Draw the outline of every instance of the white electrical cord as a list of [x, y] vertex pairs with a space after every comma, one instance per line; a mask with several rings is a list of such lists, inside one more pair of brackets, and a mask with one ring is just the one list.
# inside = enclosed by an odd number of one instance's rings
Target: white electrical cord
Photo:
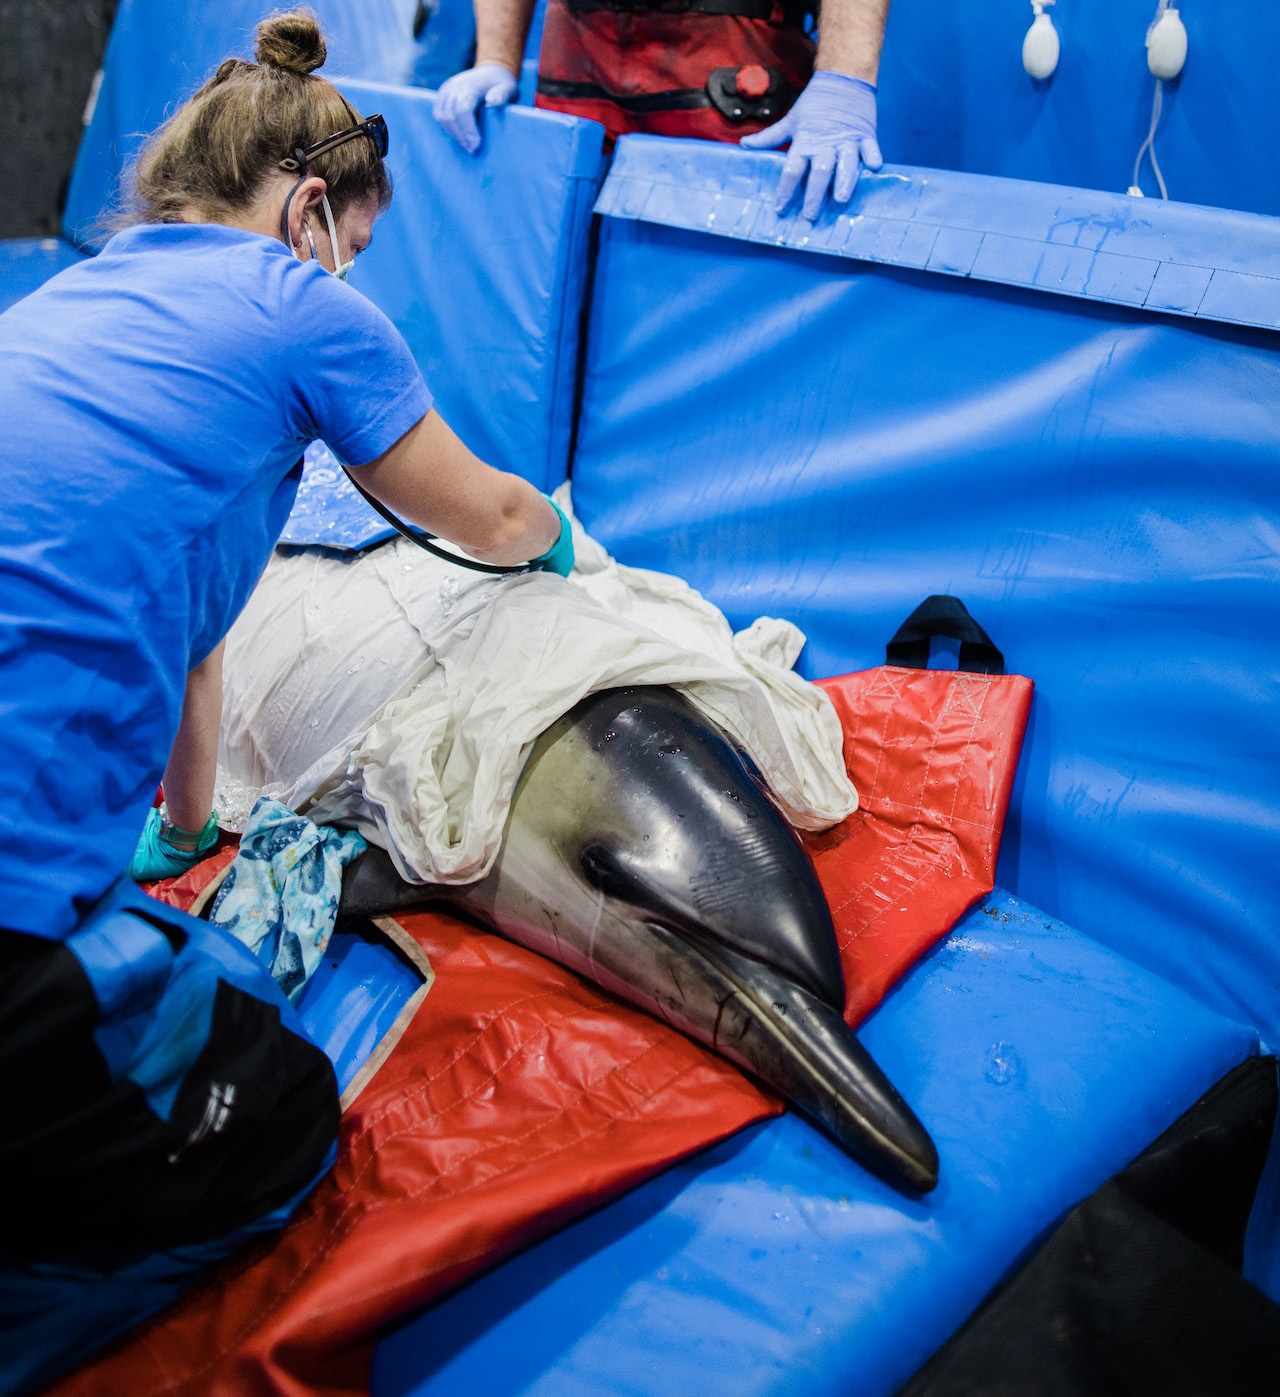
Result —
[[1164, 83], [1162, 79], [1156, 79], [1151, 122], [1147, 136], [1136, 156], [1131, 186], [1128, 192], [1132, 195], [1142, 196], [1142, 191], [1139, 184], [1141, 163], [1144, 154], [1149, 154], [1151, 164], [1160, 193], [1160, 197], [1167, 200], [1169, 196], [1162, 173], [1159, 166], [1154, 145], [1154, 140], [1161, 115]]
[[1151, 122], [1147, 136], [1136, 156], [1129, 194], [1141, 197], [1142, 192], [1139, 182], [1141, 165], [1144, 154], [1148, 154], [1162, 199], [1169, 199], [1167, 188], [1157, 160], [1154, 142], [1162, 110], [1164, 82], [1178, 77], [1185, 62], [1187, 50], [1187, 34], [1173, 0], [1159, 0], [1156, 12], [1146, 36], [1148, 68], [1156, 79]]

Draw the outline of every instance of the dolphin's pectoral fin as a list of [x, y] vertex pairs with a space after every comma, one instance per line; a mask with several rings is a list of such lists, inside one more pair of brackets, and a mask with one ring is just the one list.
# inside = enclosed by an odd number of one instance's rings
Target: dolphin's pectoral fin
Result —
[[372, 844], [344, 870], [338, 917], [372, 916], [440, 900], [442, 895], [439, 886], [412, 884], [402, 877], [386, 851]]
[[939, 1164], [936, 1147], [922, 1124], [844, 1021], [841, 1013], [769, 966], [743, 957], [708, 938], [650, 921], [651, 934], [682, 952], [687, 966], [696, 958], [706, 976], [718, 982], [719, 1007], [708, 1037], [697, 1033], [708, 1045], [778, 1090], [791, 1104], [827, 1131], [843, 1149], [890, 1185], [908, 1194], [924, 1194], [937, 1186]]
[[842, 1012], [845, 1001], [845, 987], [829, 914], [815, 875], [812, 889], [804, 877], [796, 877], [779, 898], [776, 884], [753, 880], [750, 859], [737, 869], [723, 871], [716, 894], [725, 915], [719, 915], [709, 896], [682, 897], [680, 886], [624, 849], [597, 841], [587, 844], [580, 855], [581, 872], [587, 883], [599, 892], [665, 924], [681, 928], [696, 938], [713, 938], [747, 960], [765, 965], [805, 986], [813, 995]]

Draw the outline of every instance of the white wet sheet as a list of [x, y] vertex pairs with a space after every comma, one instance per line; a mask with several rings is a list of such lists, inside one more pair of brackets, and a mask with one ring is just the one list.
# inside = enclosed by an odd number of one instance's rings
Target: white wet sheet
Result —
[[[792, 671], [804, 637], [787, 621], [763, 617], [736, 635], [718, 610], [676, 577], [617, 564], [574, 522], [578, 564], [570, 580], [539, 572], [495, 578], [449, 564], [400, 538], [355, 556], [316, 550], [279, 550], [227, 640], [218, 805], [223, 824], [238, 828], [258, 794], [270, 794], [318, 822], [348, 824], [390, 852], [401, 872], [413, 881], [463, 883], [483, 877], [495, 859], [512, 792], [530, 747], [543, 730], [590, 692], [629, 685], [672, 684], [751, 754], [791, 822], [804, 829], [826, 828], [856, 808], [857, 797], [844, 771], [840, 723], [826, 695]], [[564, 486], [556, 499], [569, 511]]]

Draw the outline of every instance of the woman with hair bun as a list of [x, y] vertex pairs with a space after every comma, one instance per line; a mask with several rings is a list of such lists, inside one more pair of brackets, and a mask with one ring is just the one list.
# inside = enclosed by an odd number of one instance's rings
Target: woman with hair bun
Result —
[[[0, 995], [0, 1195], [12, 1201], [0, 1245], [9, 1269], [40, 1278], [25, 1290], [0, 1283], [0, 1392], [40, 1381], [164, 1302], [245, 1237], [279, 1226], [332, 1162], [339, 1115], [333, 1070], [253, 955], [213, 927], [146, 898], [133, 881], [180, 871], [211, 844], [222, 640], [255, 585], [292, 505], [306, 443], [323, 437], [377, 500], [488, 563], [572, 567], [570, 531], [556, 507], [527, 482], [479, 462], [441, 420], [407, 346], [387, 318], [342, 281], [391, 195], [382, 118], [362, 119], [317, 70], [326, 53], [315, 17], [301, 11], [266, 19], [257, 30], [257, 64], [229, 58], [148, 143], [135, 169], [139, 220], [0, 317], [0, 416], [6, 423], [6, 461], [0, 477]], [[149, 811], [162, 776], [166, 808]]]

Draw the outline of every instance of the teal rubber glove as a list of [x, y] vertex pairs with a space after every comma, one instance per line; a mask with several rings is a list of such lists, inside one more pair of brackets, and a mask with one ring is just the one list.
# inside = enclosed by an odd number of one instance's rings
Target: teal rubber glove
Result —
[[554, 508], [561, 522], [560, 534], [555, 544], [545, 553], [530, 561], [530, 565], [566, 577], [572, 572], [575, 559], [571, 524], [562, 510], [548, 495], [542, 496]]
[[[212, 814], [200, 832], [183, 831], [166, 825], [158, 808], [151, 808], [129, 867], [129, 876], [139, 883], [150, 882], [177, 876], [193, 866], [217, 842], [218, 830], [216, 815]], [[181, 848], [164, 837], [168, 829], [194, 842], [191, 847]]]

